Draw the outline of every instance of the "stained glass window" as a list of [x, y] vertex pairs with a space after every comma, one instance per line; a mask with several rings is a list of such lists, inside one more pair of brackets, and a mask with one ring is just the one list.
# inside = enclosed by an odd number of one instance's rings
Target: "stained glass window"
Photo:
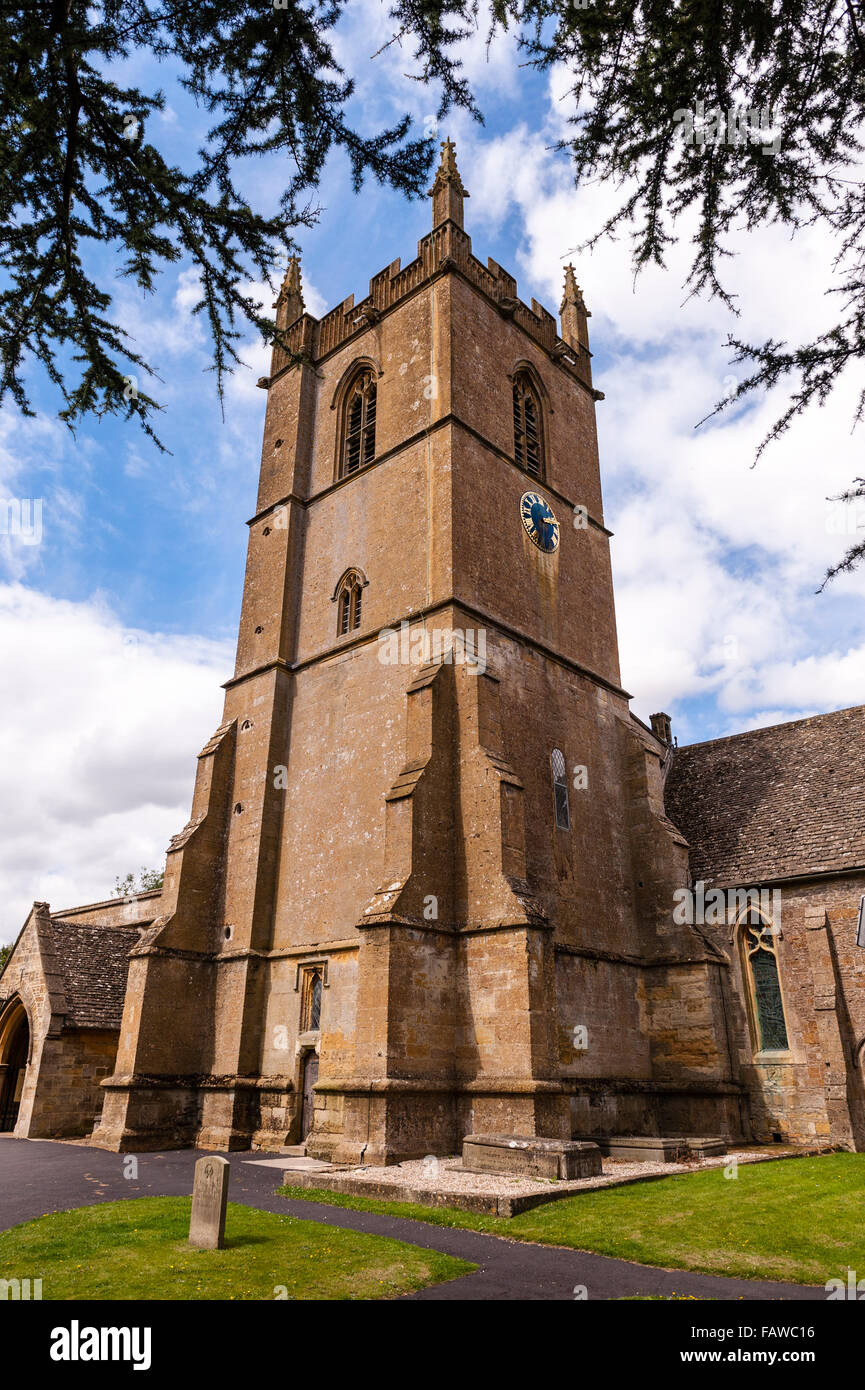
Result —
[[774, 936], [766, 924], [752, 913], [747, 924], [744, 937], [745, 951], [751, 975], [752, 994], [756, 1029], [760, 1051], [785, 1051], [789, 1047], [780, 982]]
[[310, 1018], [309, 1025], [311, 1030], [318, 1030], [320, 1025], [322, 987], [322, 978], [320, 972], [315, 972], [311, 985], [310, 1012]]
[[552, 751], [551, 760], [554, 794], [554, 802], [556, 826], [560, 829], [568, 830], [570, 826], [568, 792], [565, 758], [561, 751], [557, 748]]
[[320, 1027], [323, 977], [321, 969], [315, 968], [305, 972], [302, 1021], [302, 1031], [318, 1031]]

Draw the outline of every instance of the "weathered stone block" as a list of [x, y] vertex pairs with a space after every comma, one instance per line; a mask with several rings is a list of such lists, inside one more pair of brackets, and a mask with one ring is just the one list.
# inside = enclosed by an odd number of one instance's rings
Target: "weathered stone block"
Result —
[[528, 1136], [475, 1134], [464, 1137], [462, 1153], [463, 1167], [469, 1171], [510, 1173], [516, 1175], [551, 1179], [570, 1180], [599, 1175], [602, 1171], [601, 1153], [597, 1145], [591, 1142], [550, 1139]]
[[727, 1146], [721, 1138], [660, 1137], [648, 1136], [595, 1136], [595, 1142], [604, 1156], [632, 1162], [679, 1162], [694, 1158], [721, 1156], [727, 1152]]

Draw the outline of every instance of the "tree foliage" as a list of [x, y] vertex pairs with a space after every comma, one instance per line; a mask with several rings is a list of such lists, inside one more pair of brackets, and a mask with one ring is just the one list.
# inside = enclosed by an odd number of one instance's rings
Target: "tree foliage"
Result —
[[[758, 447], [758, 457], [808, 406], [825, 403], [846, 368], [865, 360], [865, 187], [862, 164], [865, 111], [865, 0], [629, 0], [490, 0], [491, 27], [516, 29], [528, 63], [540, 71], [565, 70], [576, 105], [571, 134], [559, 146], [571, 154], [576, 182], [605, 181], [622, 189], [614, 215], [592, 232], [586, 246], [625, 230], [631, 235], [635, 270], [663, 262], [686, 217], [694, 233], [687, 292], [717, 295], [736, 314], [737, 306], [725, 284], [724, 264], [751, 231], [770, 223], [797, 230], [820, 224], [832, 235], [836, 309], [825, 331], [809, 342], [746, 342], [732, 333], [727, 343], [746, 373], [733, 394], [717, 403], [713, 415], [742, 399], [785, 383], [789, 402]], [[826, 577], [854, 568], [865, 553], [865, 539], [854, 544]], [[842, 500], [865, 497], [865, 479], [857, 478]], [[410, 28], [413, 6], [397, 2], [394, 14]], [[865, 414], [865, 388], [858, 397], [855, 423]]]
[[[356, 186], [366, 173], [409, 194], [420, 192], [431, 161], [432, 141], [409, 138], [409, 117], [367, 137], [347, 123], [344, 109], [354, 86], [338, 66], [328, 39], [347, 0], [293, 0], [282, 8], [241, 0], [30, 0], [0, 7], [0, 268], [5, 272], [0, 290], [0, 400], [9, 393], [24, 412], [33, 413], [24, 372], [28, 355], [40, 361], [65, 399], [62, 416], [72, 427], [87, 413], [137, 416], [150, 435], [156, 401], [134, 385], [130, 368], [151, 369], [112, 312], [111, 273], [94, 269], [93, 248], [108, 245], [116, 252], [118, 271], [149, 293], [160, 270], [170, 263], [190, 262], [200, 276], [201, 296], [194, 310], [209, 321], [218, 389], [236, 357], [236, 341], [248, 321], [272, 341], [275, 326], [239, 286], [253, 272], [266, 279], [293, 248], [292, 231], [315, 217], [310, 199], [331, 149], [345, 150]], [[152, 117], [164, 107], [164, 96], [123, 82], [124, 63], [140, 55], [171, 61], [180, 67], [182, 84], [213, 121], [193, 169], [185, 171], [165, 161], [151, 135]], [[287, 156], [288, 171], [277, 214], [266, 218], [250, 206], [235, 178], [238, 161], [275, 152]]]
[[161, 889], [164, 882], [164, 870], [148, 869], [143, 866], [137, 879], [134, 872], [130, 871], [122, 878], [118, 876], [115, 880], [113, 892], [114, 896], [128, 898], [137, 894]]
[[[41, 362], [65, 398], [64, 417], [72, 426], [87, 412], [137, 415], [149, 431], [155, 401], [129, 391], [129, 367], [150, 370], [113, 314], [109, 278], [93, 269], [90, 247], [106, 243], [116, 250], [120, 272], [148, 292], [167, 263], [190, 262], [199, 273], [202, 295], [195, 309], [209, 321], [218, 387], [236, 359], [235, 343], [249, 321], [272, 341], [276, 327], [239, 288], [252, 271], [265, 279], [294, 246], [291, 232], [315, 219], [313, 195], [330, 151], [345, 150], [356, 187], [367, 173], [411, 196], [424, 190], [434, 142], [412, 137], [408, 116], [374, 135], [361, 135], [345, 118], [354, 83], [335, 61], [331, 35], [352, 0], [53, 0], [21, 4], [0, 0], [0, 240], [1, 400], [6, 393], [30, 410], [24, 367], [29, 354]], [[586, 244], [623, 232], [631, 234], [635, 269], [663, 260], [686, 224], [694, 245], [687, 291], [719, 296], [735, 314], [736, 304], [725, 283], [725, 262], [748, 232], [767, 224], [826, 227], [833, 238], [836, 312], [825, 331], [809, 342], [747, 342], [731, 334], [728, 345], [747, 375], [717, 410], [783, 382], [790, 399], [759, 448], [783, 434], [804, 408], [825, 402], [846, 368], [865, 357], [865, 190], [861, 175], [865, 110], [865, 0], [486, 0], [390, 0], [394, 35], [412, 67], [407, 76], [437, 89], [439, 116], [455, 105], [481, 117], [460, 61], [460, 42], [480, 24], [494, 43], [504, 28], [516, 33], [529, 68], [564, 71], [577, 106], [561, 148], [571, 155], [576, 182], [601, 179], [621, 188], [621, 204]], [[178, 65], [183, 86], [213, 120], [194, 169], [184, 171], [164, 161], [151, 133], [164, 97], [123, 83], [123, 62], [147, 53]], [[250, 206], [236, 183], [238, 161], [273, 153], [285, 155], [288, 172], [277, 215], [265, 218]], [[853, 567], [865, 553], [864, 539], [830, 573]], [[856, 478], [845, 498], [865, 497], [865, 481]]]

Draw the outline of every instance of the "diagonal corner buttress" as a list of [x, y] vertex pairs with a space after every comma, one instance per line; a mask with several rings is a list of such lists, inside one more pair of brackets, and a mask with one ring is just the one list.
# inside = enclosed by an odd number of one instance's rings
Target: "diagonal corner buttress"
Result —
[[213, 925], [224, 872], [223, 853], [228, 815], [237, 721], [232, 719], [220, 726], [199, 753], [191, 816], [184, 829], [172, 838], [168, 847], [162, 901], [163, 912], [141, 937], [133, 955], [147, 955], [155, 949], [173, 948], [208, 953], [214, 948]]
[[501, 751], [497, 677], [443, 660], [421, 667], [406, 691], [406, 762], [384, 799], [386, 816], [384, 868], [381, 886], [366, 905], [357, 924], [361, 928], [392, 922], [447, 929], [496, 924], [546, 925], [547, 918], [526, 877], [523, 783]]

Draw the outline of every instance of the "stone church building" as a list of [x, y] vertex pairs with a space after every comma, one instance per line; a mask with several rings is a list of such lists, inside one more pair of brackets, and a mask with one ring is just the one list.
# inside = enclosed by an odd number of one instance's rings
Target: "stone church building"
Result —
[[559, 322], [538, 302], [522, 303], [513, 277], [496, 262], [476, 259], [462, 221], [465, 191], [448, 141], [431, 192], [434, 224], [410, 264], [393, 263], [318, 321], [304, 310], [299, 267], [292, 262], [275, 309], [289, 346], [272, 353], [256, 515], [252, 517], [237, 658], [220, 726], [200, 753], [190, 821], [169, 845], [162, 891], [58, 912], [36, 902], [0, 980], [0, 1127], [22, 1136], [89, 1135], [107, 1149], [280, 1147], [301, 1142], [318, 1158], [373, 1164], [458, 1151], [464, 1135], [487, 1132], [581, 1139], [599, 1135], [698, 1136], [865, 1147], [865, 954], [856, 937], [865, 883], [865, 709], [857, 708], [679, 749], [664, 714], [647, 726], [633, 715], [620, 679], [607, 528], [603, 516], [586, 305], [568, 267]]

